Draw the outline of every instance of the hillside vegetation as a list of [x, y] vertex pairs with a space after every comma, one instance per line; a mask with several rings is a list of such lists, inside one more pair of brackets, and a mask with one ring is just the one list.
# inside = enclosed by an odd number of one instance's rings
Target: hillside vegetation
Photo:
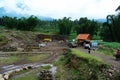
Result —
[[106, 75], [105, 77], [104, 73], [108, 68], [109, 66], [105, 64], [98, 58], [92, 56], [88, 54], [77, 51], [79, 50], [73, 49], [72, 50], [68, 50], [68, 52], [62, 56], [61, 56], [60, 60], [55, 63], [58, 67], [58, 71], [59, 73], [57, 75], [57, 80], [104, 80], [106, 79]]
[[116, 50], [120, 48], [120, 43], [116, 42], [100, 42], [99, 45], [100, 43], [98, 51], [104, 54], [112, 56], [115, 54]]

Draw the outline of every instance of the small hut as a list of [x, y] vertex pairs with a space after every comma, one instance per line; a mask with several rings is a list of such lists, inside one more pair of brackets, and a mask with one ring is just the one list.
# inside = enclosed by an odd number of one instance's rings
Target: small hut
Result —
[[76, 38], [79, 46], [82, 46], [87, 43], [90, 43], [90, 34], [78, 34], [77, 38]]

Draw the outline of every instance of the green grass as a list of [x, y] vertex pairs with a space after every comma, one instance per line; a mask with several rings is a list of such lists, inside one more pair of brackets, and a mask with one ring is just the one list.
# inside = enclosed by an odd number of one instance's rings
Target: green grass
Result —
[[22, 77], [11, 79], [9, 80], [39, 80], [38, 76], [32, 73], [29, 74]]
[[75, 31], [73, 34], [72, 32], [69, 36], [69, 40], [71, 40], [76, 39], [77, 35]]
[[115, 54], [115, 50], [110, 48], [104, 47], [105, 48], [101, 48], [103, 47], [99, 48], [98, 52], [102, 54], [109, 55], [109, 56], [113, 56]]
[[57, 67], [56, 80], [65, 80], [66, 76], [68, 76], [67, 73], [69, 73], [66, 69], [64, 65], [64, 61], [65, 59], [63, 55], [58, 58], [60, 59], [57, 59], [54, 63], [55, 67], [56, 65]]
[[111, 48], [116, 49], [120, 48], [120, 43], [116, 42], [100, 42], [99, 44], [103, 45], [103, 46]]
[[42, 69], [48, 70], [52, 67], [49, 65], [45, 65], [47, 66], [43, 66]]
[[38, 27], [37, 27], [33, 30], [36, 32], [38, 32], [42, 34], [55, 34], [59, 32], [58, 28], [52, 27], [54, 28], [50, 28], [53, 26], [46, 27], [48, 26], [44, 26], [44, 28]]
[[18, 59], [19, 61], [18, 57], [14, 56], [9, 56], [11, 57], [0, 58], [0, 64], [8, 64], [16, 62]]
[[41, 55], [37, 55], [26, 57], [27, 61], [33, 62], [47, 58], [47, 57], [51, 55], [49, 54], [39, 54]]
[[103, 54], [113, 56], [114, 55], [116, 50], [119, 48], [120, 48], [120, 43], [116, 42], [99, 42], [100, 45], [98, 51]]
[[77, 56], [78, 57], [85, 59], [89, 59], [87, 60], [92, 61], [101, 62], [102, 60], [100, 58], [92, 56], [92, 55], [84, 53], [85, 52], [80, 52], [79, 50], [75, 49], [71, 49], [71, 53]]
[[49, 54], [42, 54], [36, 55], [38, 54], [34, 55], [30, 55], [30, 56], [20, 54], [22, 55], [18, 56], [14, 56], [4, 57], [0, 57], [0, 64], [8, 64], [20, 62], [23, 62], [24, 59], [24, 62], [34, 62], [42, 60], [48, 57], [49, 56], [51, 55]]

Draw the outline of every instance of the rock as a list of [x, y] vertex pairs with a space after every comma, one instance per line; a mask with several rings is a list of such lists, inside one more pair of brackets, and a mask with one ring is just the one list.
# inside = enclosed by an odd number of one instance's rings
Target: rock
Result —
[[15, 72], [20, 72], [22, 70], [20, 69], [15, 69]]
[[20, 68], [20, 70], [23, 70], [23, 68]]
[[28, 70], [28, 68], [29, 67], [25, 66], [24, 65], [23, 70]]
[[31, 66], [27, 66], [28, 69], [32, 69], [34, 67]]
[[108, 72], [110, 73], [114, 73], [114, 70], [113, 69], [109, 69]]
[[16, 50], [21, 52], [25, 50], [22, 48], [16, 48], [18, 49]]
[[112, 77], [112, 75], [113, 74], [109, 73], [109, 76]]
[[0, 78], [3, 78], [3, 76], [4, 75], [0, 74]]
[[4, 75], [0, 74], [0, 80], [4, 80], [3, 76]]
[[11, 71], [5, 72], [10, 75], [11, 74], [16, 71], [13, 70], [9, 70]]
[[3, 78], [6, 80], [8, 80], [10, 76], [9, 74], [4, 74]]
[[4, 78], [0, 78], [0, 80], [6, 80]]

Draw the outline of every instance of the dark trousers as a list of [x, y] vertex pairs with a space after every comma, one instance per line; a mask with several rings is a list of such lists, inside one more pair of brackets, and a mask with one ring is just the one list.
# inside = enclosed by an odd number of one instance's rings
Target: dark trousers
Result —
[[91, 49], [89, 48], [88, 48], [88, 52], [89, 54]]
[[115, 55], [116, 58], [120, 58], [120, 55]]

